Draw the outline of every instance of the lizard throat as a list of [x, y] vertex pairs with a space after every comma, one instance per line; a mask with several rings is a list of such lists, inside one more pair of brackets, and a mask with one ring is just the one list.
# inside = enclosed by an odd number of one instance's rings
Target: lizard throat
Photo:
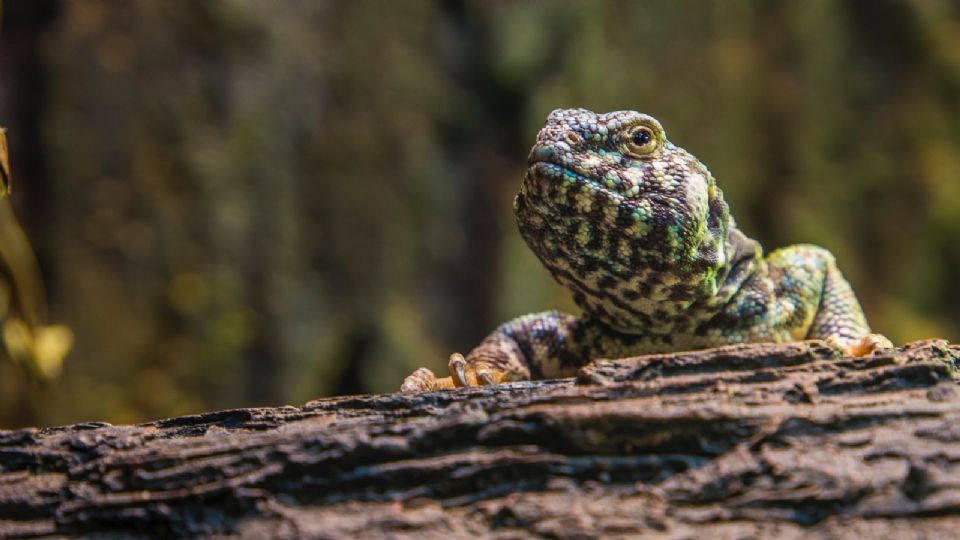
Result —
[[727, 209], [720, 196], [709, 204], [704, 214], [694, 217], [658, 193], [642, 193], [635, 197], [574, 170], [547, 162], [532, 162], [514, 204], [520, 231], [526, 242], [557, 281], [572, 292], [575, 301], [586, 313], [616, 329], [629, 332], [669, 333], [675, 330], [678, 323], [689, 319], [689, 309], [715, 297], [726, 272]]

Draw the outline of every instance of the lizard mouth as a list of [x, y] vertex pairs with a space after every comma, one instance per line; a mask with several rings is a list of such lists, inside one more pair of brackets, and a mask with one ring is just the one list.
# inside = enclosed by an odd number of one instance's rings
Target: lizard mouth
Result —
[[528, 163], [528, 175], [535, 180], [539, 188], [548, 190], [576, 185], [597, 192], [601, 192], [614, 199], [622, 200], [628, 198], [627, 190], [631, 189], [630, 185], [622, 182], [606, 181], [584, 174], [584, 171], [574, 169], [551, 162], [538, 160]]

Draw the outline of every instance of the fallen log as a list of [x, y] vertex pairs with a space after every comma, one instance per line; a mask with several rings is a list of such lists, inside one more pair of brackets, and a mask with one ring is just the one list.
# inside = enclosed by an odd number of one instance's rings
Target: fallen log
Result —
[[354, 538], [380, 536], [403, 538], [648, 536], [654, 538], [834, 537], [951, 538], [960, 531], [960, 400], [957, 387], [960, 347], [932, 339], [859, 359], [843, 358], [823, 342], [748, 345], [591, 363], [575, 378], [426, 393], [351, 396], [317, 400], [303, 406], [229, 410], [123, 427], [94, 422], [55, 428], [0, 431], [0, 537], [21, 538], [52, 534]]

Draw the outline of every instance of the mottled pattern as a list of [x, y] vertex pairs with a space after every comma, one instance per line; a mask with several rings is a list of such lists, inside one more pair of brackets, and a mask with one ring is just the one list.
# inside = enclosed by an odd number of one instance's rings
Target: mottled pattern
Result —
[[504, 375], [496, 381], [569, 375], [590, 359], [692, 349], [744, 342], [775, 342], [832, 337], [842, 345], [858, 341], [870, 332], [857, 299], [828, 250], [803, 244], [776, 250], [764, 258], [760, 245], [738, 230], [711, 172], [691, 154], [670, 142], [657, 119], [631, 110], [599, 114], [581, 108], [552, 112], [529, 154], [528, 169], [514, 204], [521, 235], [554, 278], [570, 291], [585, 315], [578, 317], [553, 311], [527, 315], [503, 324], [466, 357], [468, 370], [487, 369]]

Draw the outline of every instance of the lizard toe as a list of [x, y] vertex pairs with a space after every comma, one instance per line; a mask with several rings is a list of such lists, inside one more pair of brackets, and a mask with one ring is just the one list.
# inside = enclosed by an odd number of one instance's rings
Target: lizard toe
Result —
[[450, 358], [448, 366], [452, 383], [455, 387], [486, 386], [495, 385], [511, 381], [522, 380], [522, 376], [509, 369], [500, 367], [482, 358], [466, 359], [461, 353], [453, 353]]
[[448, 368], [454, 385], [458, 387], [469, 386], [465, 371], [466, 369], [466, 361], [463, 355], [459, 353], [453, 353], [450, 357], [448, 363]]
[[852, 340], [840, 338], [839, 336], [833, 335], [827, 338], [826, 342], [831, 345], [840, 348], [845, 356], [861, 357], [866, 356], [877, 350], [893, 348], [894, 346], [890, 340], [881, 334], [868, 334], [858, 340]]
[[406, 377], [401, 385], [400, 391], [405, 393], [432, 391], [453, 388], [454, 384], [451, 377], [439, 378], [428, 368], [422, 367], [413, 372], [412, 374]]

